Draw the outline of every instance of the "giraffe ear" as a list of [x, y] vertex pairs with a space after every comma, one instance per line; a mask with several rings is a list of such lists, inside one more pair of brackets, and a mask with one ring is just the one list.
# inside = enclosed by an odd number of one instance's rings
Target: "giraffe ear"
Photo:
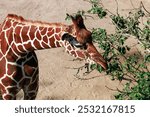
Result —
[[74, 19], [71, 21], [76, 22], [77, 26], [78, 24], [79, 26], [84, 24], [83, 19], [81, 15], [76, 15]]
[[66, 15], [70, 17], [72, 21], [75, 26], [81, 28], [85, 28], [84, 22], [82, 16], [79, 14], [78, 14], [74, 16], [68, 14]]

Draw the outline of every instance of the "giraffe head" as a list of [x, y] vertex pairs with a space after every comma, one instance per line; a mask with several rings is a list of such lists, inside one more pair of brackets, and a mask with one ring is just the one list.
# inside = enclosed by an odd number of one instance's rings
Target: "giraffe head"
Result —
[[107, 64], [103, 57], [102, 56], [97, 50], [95, 46], [93, 45], [92, 38], [92, 33], [88, 30], [86, 28], [84, 24], [84, 21], [81, 15], [78, 15], [74, 17], [70, 15], [73, 24], [71, 26], [71, 35], [73, 36], [66, 35], [67, 37], [68, 38], [64, 37], [64, 38], [69, 41], [69, 43], [76, 48], [82, 49], [82, 52], [83, 50], [85, 54], [88, 59], [89, 60], [94, 62], [100, 65], [106, 70], [107, 68]]
[[81, 15], [76, 15], [75, 17], [71, 16], [69, 17], [71, 17], [74, 29], [76, 32], [75, 31], [75, 36], [78, 42], [83, 45], [87, 43], [91, 43], [92, 41], [92, 35], [91, 37], [92, 33], [88, 30], [87, 30], [84, 24], [84, 23], [83, 19]]

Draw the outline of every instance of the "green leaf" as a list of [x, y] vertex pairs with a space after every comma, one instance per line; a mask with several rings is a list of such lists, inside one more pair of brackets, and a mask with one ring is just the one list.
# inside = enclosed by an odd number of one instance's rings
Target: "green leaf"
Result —
[[124, 54], [122, 55], [126, 54], [126, 48], [124, 47], [118, 47], [118, 51], [122, 54]]
[[146, 62], [150, 62], [150, 54], [146, 55], [145, 54], [144, 61]]
[[92, 2], [92, 7], [89, 11], [88, 9], [88, 13], [97, 14], [99, 17], [101, 19], [107, 15], [107, 13], [102, 7], [98, 5], [98, 2]]
[[95, 68], [96, 70], [97, 64], [92, 64], [91, 66], [90, 64], [90, 69], [94, 70]]
[[103, 69], [99, 64], [97, 67], [97, 69], [100, 73], [104, 70]]

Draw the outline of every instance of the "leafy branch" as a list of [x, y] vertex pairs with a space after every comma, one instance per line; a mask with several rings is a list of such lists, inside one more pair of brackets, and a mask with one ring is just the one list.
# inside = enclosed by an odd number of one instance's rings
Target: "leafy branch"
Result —
[[[94, 42], [98, 43], [98, 47], [103, 51], [103, 56], [108, 63], [108, 68], [106, 72], [109, 76], [110, 75], [112, 80], [119, 80], [120, 82], [124, 80], [127, 82], [122, 90], [118, 89], [117, 88], [118, 94], [114, 95], [116, 99], [150, 99], [150, 67], [148, 67], [150, 64], [150, 13], [147, 11], [142, 2], [141, 1], [140, 7], [135, 9], [131, 11], [127, 17], [121, 16], [119, 13], [117, 0], [116, 0], [117, 6], [117, 13], [116, 15], [112, 13], [107, 9], [104, 9], [103, 4], [98, 0], [89, 0], [87, 1], [91, 3], [91, 9], [87, 11], [79, 11], [80, 15], [85, 15], [85, 13], [96, 14], [100, 19], [105, 18], [107, 18], [104, 16], [108, 15], [115, 27], [116, 28], [115, 33], [111, 34], [107, 34], [106, 30], [101, 28], [97, 28], [92, 30], [92, 37]], [[138, 42], [135, 46], [131, 46], [126, 43], [126, 41], [130, 39], [130, 37], [135, 37]], [[142, 48], [143, 46], [144, 51], [147, 52], [144, 56], [141, 52], [137, 49], [137, 51], [131, 54], [131, 50], [135, 49], [136, 45], [138, 45]], [[100, 72], [104, 71], [101, 67], [94, 64], [95, 65], [91, 65], [90, 69], [96, 69]], [[142, 23], [140, 19], [145, 18], [148, 20], [144, 23]], [[78, 73], [80, 70], [79, 68]]]

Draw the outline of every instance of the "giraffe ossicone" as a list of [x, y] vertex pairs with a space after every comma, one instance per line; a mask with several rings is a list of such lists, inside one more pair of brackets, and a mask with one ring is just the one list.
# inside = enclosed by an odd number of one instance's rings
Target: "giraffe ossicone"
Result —
[[[34, 21], [26, 20], [20, 16], [9, 14], [4, 20], [0, 27], [0, 89], [3, 99], [16, 99], [16, 94], [22, 89], [24, 93], [24, 99], [28, 100], [31, 99], [35, 99], [38, 91], [39, 83], [39, 76], [38, 61], [36, 55], [34, 51], [36, 50], [52, 48], [61, 47], [65, 47], [66, 51], [70, 54], [77, 58], [81, 59], [85, 59], [92, 60], [101, 65], [105, 69], [107, 68], [107, 64], [103, 58], [92, 43], [91, 32], [86, 29], [84, 25], [83, 20], [81, 16], [75, 17], [77, 18], [72, 18], [73, 24], [71, 25], [67, 25], [60, 23], [47, 23], [38, 21]], [[82, 45], [87, 46], [83, 49], [81, 49]], [[65, 34], [70, 36], [64, 37]]]

